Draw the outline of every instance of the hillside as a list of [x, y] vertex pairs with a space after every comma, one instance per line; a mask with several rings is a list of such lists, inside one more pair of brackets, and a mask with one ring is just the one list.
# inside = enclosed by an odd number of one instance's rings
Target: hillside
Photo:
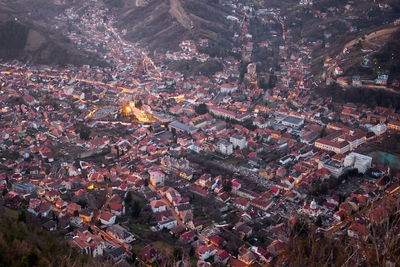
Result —
[[70, 64], [80, 65], [85, 64], [103, 64], [97, 59], [95, 55], [80, 51], [65, 37], [59, 33], [50, 29], [52, 22], [52, 17], [62, 10], [63, 6], [53, 4], [53, 1], [45, 0], [34, 1], [20, 0], [15, 1], [0, 1], [0, 58], [8, 60], [15, 59], [42, 64], [57, 64], [61, 65]]
[[125, 38], [135, 42], [140, 42], [148, 45], [151, 50], [157, 49], [161, 50], [176, 49], [179, 42], [185, 39], [190, 39], [207, 38], [221, 45], [229, 46], [232, 35], [232, 29], [225, 17], [229, 14], [226, 8], [216, 1], [172, 0], [164, 0], [136, 1], [120, 0], [116, 1], [110, 0], [105, 0], [106, 5], [114, 11], [118, 16], [117, 26], [121, 29], [126, 29], [126, 33]]
[[0, 203], [0, 211], [2, 215], [0, 221], [0, 266], [94, 266], [112, 266], [107, 262], [94, 259], [80, 253], [75, 249], [69, 246], [63, 236], [66, 232], [58, 232], [52, 233], [41, 229], [39, 219], [30, 215], [27, 211], [22, 209], [18, 210], [9, 209]]
[[[313, 76], [314, 84], [317, 93], [324, 96], [333, 96], [334, 101], [351, 101], [373, 105], [391, 106], [396, 108], [400, 107], [399, 86], [400, 73], [399, 62], [400, 55], [399, 51], [400, 29], [398, 22], [400, 11], [400, 2], [395, 0], [383, 1], [358, 1], [323, 0], [313, 1], [312, 5], [299, 5], [297, 0], [292, 6], [282, 7], [282, 13], [285, 17], [285, 27], [291, 42], [304, 44], [312, 48], [311, 72]], [[376, 81], [380, 75], [388, 75], [387, 83], [377, 85]], [[352, 78], [360, 79], [362, 85], [355, 83], [357, 87], [352, 84]], [[337, 78], [344, 79], [344, 85], [336, 82]]]
[[[361, 246], [356, 248], [350, 244], [343, 242], [343, 237], [337, 236], [335, 240], [330, 236], [318, 231], [316, 226], [306, 224], [303, 219], [296, 218], [297, 221], [291, 227], [288, 244], [278, 255], [271, 266], [397, 266], [400, 259], [398, 247], [399, 240], [397, 222], [398, 224], [398, 216], [393, 216], [387, 224], [381, 225], [373, 225], [370, 227], [374, 229], [374, 234]], [[376, 240], [381, 240], [378, 246]]]
[[377, 65], [382, 66], [382, 69], [388, 70], [390, 75], [389, 84], [393, 85], [395, 80], [400, 80], [400, 27], [398, 27], [396, 31], [391, 34], [388, 40], [378, 52], [373, 55], [372, 60], [376, 59]]

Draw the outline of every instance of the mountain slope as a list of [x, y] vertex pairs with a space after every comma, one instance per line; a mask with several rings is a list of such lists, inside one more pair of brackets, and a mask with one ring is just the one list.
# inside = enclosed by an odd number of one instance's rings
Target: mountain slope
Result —
[[118, 18], [117, 26], [121, 29], [126, 29], [128, 34], [124, 37], [132, 41], [146, 43], [151, 50], [158, 49], [164, 50], [176, 48], [180, 41], [187, 39], [209, 38], [210, 40], [218, 42], [221, 39], [228, 40], [233, 36], [226, 17], [229, 12], [216, 2], [210, 1], [176, 0], [151, 0], [147, 2], [138, 0], [136, 1], [117, 1], [105, 0], [106, 5], [114, 11]]
[[85, 64], [103, 64], [97, 59], [95, 55], [80, 51], [66, 38], [60, 34], [50, 29], [51, 19], [64, 7], [54, 5], [53, 1], [47, 0], [32, 1], [24, 0], [19, 0], [15, 1], [0, 1], [0, 57], [6, 60], [17, 59], [42, 64], [57, 64], [61, 65], [70, 64], [80, 65]]

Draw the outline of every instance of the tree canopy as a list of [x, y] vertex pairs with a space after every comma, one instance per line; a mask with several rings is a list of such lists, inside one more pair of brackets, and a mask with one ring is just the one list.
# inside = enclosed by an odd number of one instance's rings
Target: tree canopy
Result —
[[195, 112], [200, 115], [207, 113], [208, 111], [207, 105], [204, 103], [203, 103], [199, 104], [199, 105], [195, 107]]

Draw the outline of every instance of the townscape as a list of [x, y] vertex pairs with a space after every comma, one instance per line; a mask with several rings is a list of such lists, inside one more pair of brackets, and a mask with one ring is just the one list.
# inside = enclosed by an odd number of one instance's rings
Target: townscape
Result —
[[[290, 30], [285, 32], [284, 20], [279, 9], [256, 9], [236, 1], [226, 1], [236, 14], [225, 18], [239, 29], [233, 37], [239, 45], [232, 50], [240, 59], [230, 56], [224, 58], [208, 55], [209, 39], [185, 40], [173, 51], [152, 53], [139, 43], [132, 43], [123, 39], [123, 32], [114, 27], [115, 19], [104, 7], [100, 8], [95, 0], [85, 1], [83, 16], [72, 7], [56, 17], [60, 24], [52, 25], [81, 49], [100, 53], [105, 66], [60, 66], [29, 64], [16, 61], [0, 61], [0, 167], [0, 187], [3, 193], [2, 202], [7, 209], [25, 209], [40, 220], [42, 227], [48, 231], [63, 233], [69, 245], [93, 257], [100, 257], [118, 264], [133, 262], [140, 265], [184, 266], [216, 263], [233, 266], [270, 265], [288, 245], [292, 228], [301, 223], [313, 225], [318, 232], [357, 246], [352, 256], [359, 261], [372, 245], [365, 240], [375, 238], [374, 225], [386, 224], [400, 209], [400, 184], [399, 159], [392, 154], [397, 148], [381, 145], [399, 136], [400, 116], [393, 108], [334, 102], [331, 97], [321, 97], [311, 92], [316, 85], [311, 76], [311, 52], [319, 42], [295, 42]], [[384, 74], [363, 83], [358, 76], [343, 78], [340, 63], [353, 48], [349, 45], [339, 58], [324, 58], [324, 83], [371, 87], [398, 92], [394, 86], [387, 87], [388, 76]], [[171, 70], [168, 66], [177, 62], [196, 62], [222, 65], [222, 70], [211, 74], [190, 75]], [[258, 71], [259, 65], [252, 54], [257, 47], [276, 54], [268, 59], [278, 65], [272, 76], [267, 71]], [[247, 17], [255, 18], [271, 34], [265, 40], [249, 34]], [[279, 46], [275, 45], [280, 34], [284, 37]], [[299, 5], [312, 5], [312, 1], [301, 1]], [[273, 85], [266, 90], [262, 84]]]

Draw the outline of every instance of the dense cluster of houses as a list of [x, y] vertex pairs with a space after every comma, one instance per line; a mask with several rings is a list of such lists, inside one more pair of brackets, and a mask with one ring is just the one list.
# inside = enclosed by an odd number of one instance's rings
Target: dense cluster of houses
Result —
[[[182, 50], [181, 52], [165, 53], [165, 57], [170, 60], [190, 60], [194, 59], [200, 62], [205, 62], [209, 60], [210, 60], [210, 56], [206, 54], [197, 52], [197, 48], [196, 45], [193, 40], [183, 40], [179, 46]], [[199, 45], [205, 47], [209, 46], [208, 45], [208, 39], [200, 39], [199, 41]]]

